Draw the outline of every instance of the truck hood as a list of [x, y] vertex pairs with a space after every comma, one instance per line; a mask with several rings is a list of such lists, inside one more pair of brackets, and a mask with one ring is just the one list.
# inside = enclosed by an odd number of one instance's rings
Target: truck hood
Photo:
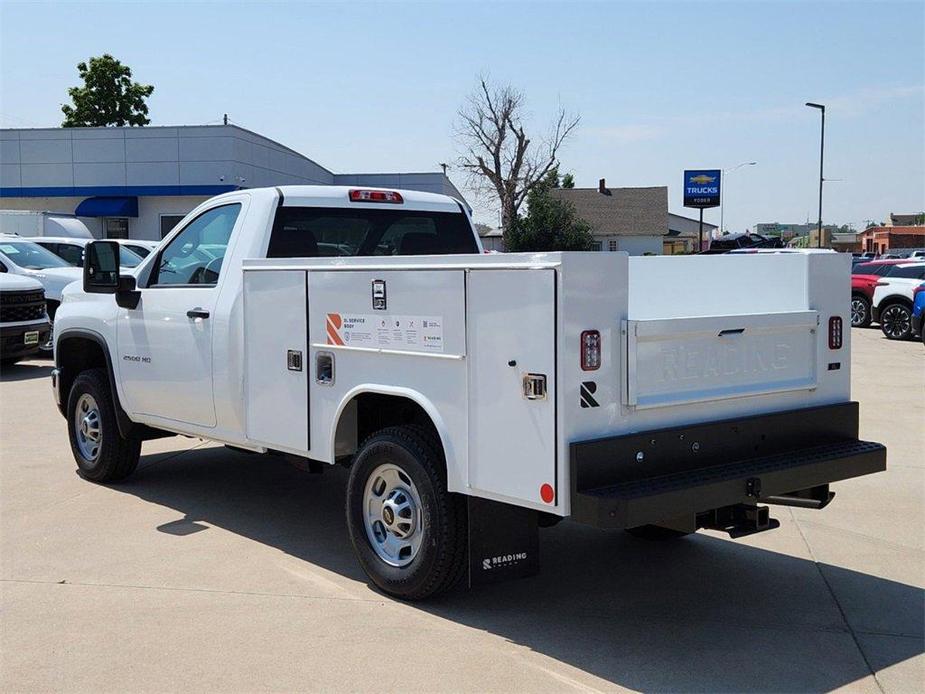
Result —
[[23, 270], [24, 276], [32, 278], [39, 281], [44, 286], [47, 299], [60, 301], [62, 292], [65, 287], [73, 282], [82, 280], [83, 272], [81, 268], [62, 267], [60, 268], [51, 268], [40, 270]]
[[25, 291], [43, 289], [42, 284], [36, 279], [26, 276], [18, 275], [10, 273], [0, 273], [0, 291]]

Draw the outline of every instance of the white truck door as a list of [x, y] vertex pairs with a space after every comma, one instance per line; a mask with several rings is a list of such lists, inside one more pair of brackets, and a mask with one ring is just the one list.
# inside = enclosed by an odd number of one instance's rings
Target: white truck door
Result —
[[489, 498], [518, 500], [537, 508], [547, 508], [556, 503], [556, 450], [555, 271], [550, 269], [501, 270], [473, 270], [468, 274], [467, 297], [467, 336], [469, 360], [469, 486]]
[[242, 205], [234, 203], [212, 208], [195, 218], [159, 252], [155, 262], [157, 267], [147, 287], [141, 289], [141, 299], [136, 309], [122, 311], [118, 323], [119, 373], [129, 412], [166, 418], [198, 426], [212, 427], [216, 424], [212, 385], [212, 328], [216, 303], [220, 289], [218, 281], [231, 234]]

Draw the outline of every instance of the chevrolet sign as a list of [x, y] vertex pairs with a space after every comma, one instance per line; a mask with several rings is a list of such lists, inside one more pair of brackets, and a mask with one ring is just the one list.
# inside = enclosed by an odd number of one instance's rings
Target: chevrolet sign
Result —
[[721, 174], [720, 170], [685, 170], [684, 175], [684, 207], [708, 208], [720, 206], [720, 194]]

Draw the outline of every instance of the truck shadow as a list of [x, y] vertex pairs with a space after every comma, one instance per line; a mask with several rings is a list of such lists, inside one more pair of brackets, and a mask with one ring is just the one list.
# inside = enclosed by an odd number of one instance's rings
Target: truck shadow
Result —
[[[537, 577], [448, 595], [431, 602], [406, 607], [485, 631], [614, 684], [638, 690], [711, 691], [799, 691], [836, 689], [869, 675], [869, 668], [854, 644], [859, 643], [875, 672], [925, 652], [922, 618], [925, 592], [917, 587], [704, 534], [674, 542], [648, 543], [619, 532], [604, 532], [567, 522], [541, 532], [542, 571]], [[186, 517], [156, 529], [183, 538], [215, 526], [275, 548], [353, 580], [366, 582], [351, 551], [342, 512], [347, 471], [336, 467], [311, 476], [276, 459], [208, 447], [173, 457], [145, 456], [136, 476], [113, 489], [181, 512]], [[846, 628], [842, 611], [854, 630]]]
[[0, 382], [11, 382], [28, 380], [49, 377], [54, 367], [50, 361], [44, 360], [36, 361], [20, 362], [12, 365], [0, 367]]

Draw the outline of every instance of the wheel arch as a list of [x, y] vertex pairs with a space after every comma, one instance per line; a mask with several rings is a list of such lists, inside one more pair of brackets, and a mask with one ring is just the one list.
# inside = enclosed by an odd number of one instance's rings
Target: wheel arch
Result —
[[892, 294], [882, 298], [879, 303], [879, 308], [881, 313], [889, 306], [896, 303], [903, 305], [911, 310], [913, 309], [913, 301], [907, 297], [901, 294]]
[[93, 368], [106, 368], [120, 434], [126, 438], [136, 426], [130, 419], [122, 406], [117, 387], [111, 355], [105, 340], [99, 333], [84, 329], [67, 329], [55, 337], [55, 365], [58, 370], [58, 387], [61, 394], [59, 409], [66, 417], [66, 403], [72, 384], [81, 371]]
[[430, 428], [439, 440], [448, 468], [450, 460], [455, 459], [453, 447], [446, 424], [437, 407], [427, 398], [419, 392], [408, 388], [370, 384], [363, 384], [353, 388], [345, 394], [338, 405], [330, 431], [330, 453], [332, 461], [336, 459], [339, 440], [342, 444], [353, 439], [357, 447], [369, 433], [384, 427], [399, 424], [417, 424]]

